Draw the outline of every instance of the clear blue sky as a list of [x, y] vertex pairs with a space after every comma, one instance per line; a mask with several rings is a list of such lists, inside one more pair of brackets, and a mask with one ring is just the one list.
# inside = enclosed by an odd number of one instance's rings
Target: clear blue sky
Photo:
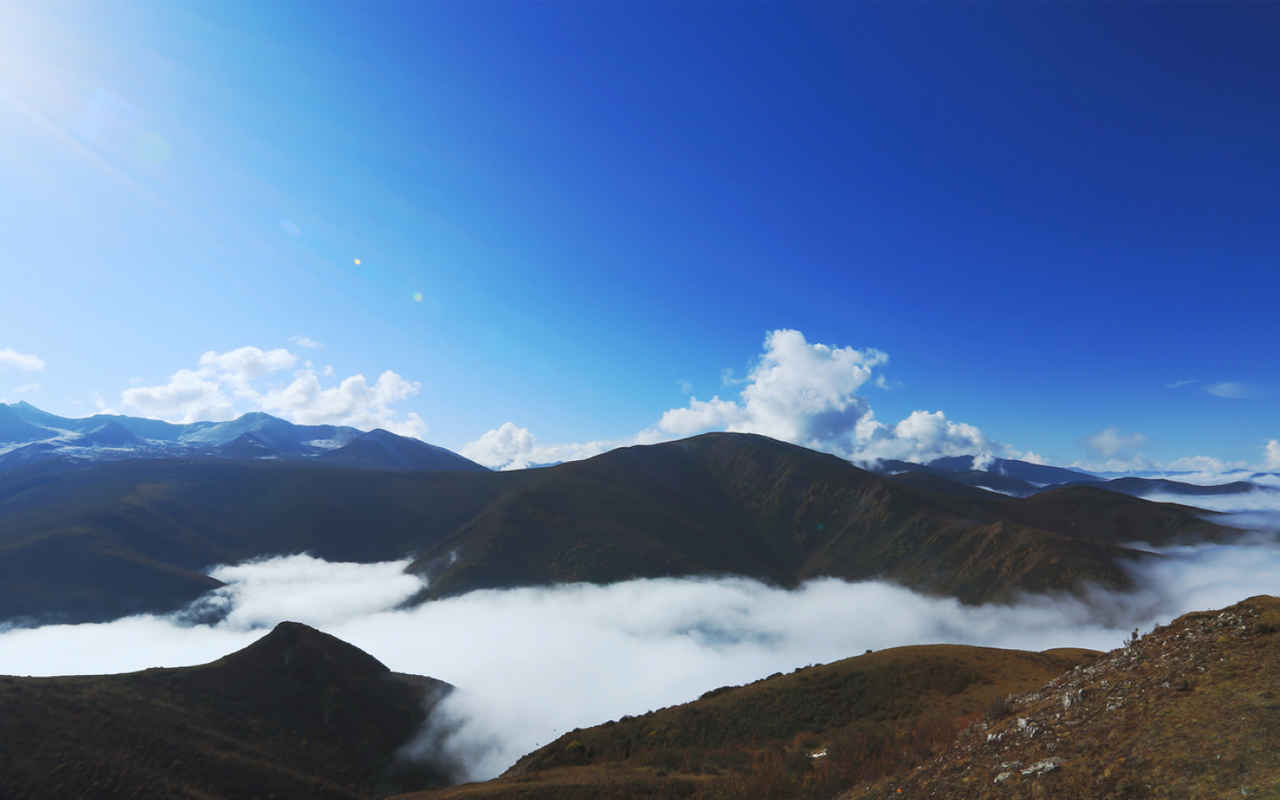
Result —
[[[421, 415], [428, 440], [456, 449], [510, 420], [547, 443], [626, 439], [695, 397], [736, 400], [740, 385], [722, 383], [723, 369], [747, 376], [769, 330], [796, 329], [811, 343], [883, 350], [890, 358], [857, 393], [889, 425], [920, 408], [978, 427], [991, 439], [1060, 463], [1099, 458], [1083, 442], [1104, 428], [1158, 463], [1194, 454], [1261, 464], [1264, 441], [1279, 437], [1280, 133], [1280, 7], [1191, 8], [932, 3], [531, 3], [473, 1], [442, 3], [156, 3], [32, 5], [5, 18], [0, 43], [0, 348], [41, 359], [43, 370], [0, 361], [0, 396], [76, 416], [121, 403], [130, 386], [161, 386], [207, 351], [289, 348], [330, 388], [347, 376], [392, 371], [421, 387], [392, 410]], [[294, 380], [285, 370], [262, 378], [261, 392]], [[289, 341], [300, 334], [324, 345], [310, 350]]]

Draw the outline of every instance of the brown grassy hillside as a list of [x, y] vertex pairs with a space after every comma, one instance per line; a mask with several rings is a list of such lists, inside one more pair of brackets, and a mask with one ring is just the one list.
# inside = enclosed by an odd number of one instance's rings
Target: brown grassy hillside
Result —
[[[498, 780], [419, 795], [424, 798], [703, 797], [829, 797], [854, 780], [875, 778], [914, 763], [949, 742], [956, 732], [980, 716], [995, 698], [1040, 685], [1050, 677], [1094, 658], [1092, 651], [1027, 652], [963, 646], [936, 645], [896, 648], [770, 677], [745, 686], [715, 689], [696, 701], [570, 733], [526, 756]], [[826, 757], [809, 757], [824, 750]]]
[[1260, 595], [1222, 610], [1187, 614], [1090, 664], [1073, 669], [1034, 691], [1015, 693], [999, 718], [967, 729], [946, 751], [906, 775], [853, 788], [843, 800], [895, 797], [914, 798], [1280, 798], [1280, 599]]

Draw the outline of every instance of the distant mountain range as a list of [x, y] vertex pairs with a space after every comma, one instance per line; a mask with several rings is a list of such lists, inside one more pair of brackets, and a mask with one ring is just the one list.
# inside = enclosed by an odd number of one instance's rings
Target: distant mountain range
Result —
[[[1198, 509], [1146, 501], [1089, 486], [1059, 487], [1022, 500], [973, 488], [923, 472], [887, 477], [862, 470], [836, 457], [756, 435], [718, 433], [657, 445], [631, 447], [552, 467], [499, 473], [486, 470], [395, 471], [365, 469], [360, 459], [378, 454], [390, 435], [368, 434], [330, 456], [289, 459], [134, 459], [102, 463], [45, 463], [0, 473], [0, 619], [86, 621], [179, 607], [219, 584], [205, 573], [210, 565], [303, 551], [331, 560], [366, 562], [411, 557], [410, 570], [430, 579], [421, 600], [480, 589], [584, 581], [604, 583], [634, 578], [697, 575], [740, 575], [787, 587], [816, 576], [891, 580], [919, 590], [976, 602], [1010, 598], [1023, 591], [1071, 590], [1087, 582], [1123, 589], [1130, 582], [1124, 563], [1149, 556], [1127, 544], [1221, 539], [1233, 534]], [[249, 450], [269, 445], [242, 432], [230, 443]], [[356, 465], [327, 462], [345, 450]]]
[[85, 418], [65, 418], [45, 412], [25, 402], [0, 406], [0, 472], [40, 464], [65, 464], [132, 459], [314, 460], [318, 463], [373, 469], [408, 470], [483, 470], [487, 469], [449, 450], [379, 429], [366, 433], [351, 427], [327, 425], [297, 425], [262, 412], [249, 413], [227, 422], [198, 422], [180, 425], [145, 418], [100, 414]]
[[924, 464], [895, 460], [883, 460], [876, 465], [876, 472], [901, 477], [905, 480], [927, 482], [939, 478], [955, 483], [1017, 497], [1027, 497], [1052, 487], [1075, 485], [1089, 485], [1139, 497], [1154, 494], [1182, 495], [1187, 497], [1238, 494], [1256, 491], [1272, 491], [1272, 487], [1253, 482], [1260, 477], [1276, 477], [1278, 473], [1254, 473], [1238, 470], [1236, 480], [1215, 485], [1192, 484], [1162, 477], [1127, 476], [1107, 478], [1080, 471], [1010, 459], [990, 459], [985, 462], [972, 455], [939, 458]]

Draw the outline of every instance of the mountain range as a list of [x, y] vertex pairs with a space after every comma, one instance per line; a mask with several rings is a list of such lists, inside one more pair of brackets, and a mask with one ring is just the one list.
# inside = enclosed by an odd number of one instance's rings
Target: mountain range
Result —
[[1028, 497], [1049, 488], [1064, 486], [1094, 486], [1138, 497], [1155, 494], [1192, 497], [1241, 494], [1257, 491], [1269, 493], [1275, 491], [1273, 487], [1255, 482], [1260, 478], [1280, 478], [1280, 473], [1235, 471], [1236, 479], [1219, 484], [1205, 485], [1175, 480], [1165, 477], [1128, 476], [1107, 478], [1081, 471], [1009, 459], [981, 459], [975, 456], [966, 455], [939, 458], [923, 464], [889, 459], [877, 462], [874, 466], [875, 471], [907, 480], [936, 478], [976, 488], [1017, 497]]
[[880, 476], [835, 457], [756, 435], [721, 433], [661, 444], [623, 448], [589, 459], [543, 468], [500, 473], [487, 470], [389, 471], [327, 463], [325, 459], [133, 459], [72, 464], [50, 462], [0, 474], [0, 618], [25, 622], [108, 620], [126, 614], [177, 609], [219, 584], [207, 574], [211, 565], [304, 551], [329, 560], [365, 562], [412, 558], [409, 569], [430, 581], [418, 601], [480, 589], [581, 581], [604, 583], [632, 578], [696, 575], [741, 575], [788, 587], [810, 578], [883, 579], [972, 603], [1011, 598], [1020, 592], [1072, 591], [1089, 582], [1118, 589], [1130, 586], [1127, 562], [1155, 557], [1130, 542], [1166, 543], [1227, 538], [1235, 532], [1209, 520], [1201, 509], [1150, 502], [1090, 486], [1058, 487], [1028, 498], [1012, 498], [923, 474]]
[[[1131, 565], [1164, 557], [1144, 546], [1229, 540], [1239, 534], [1224, 517], [1190, 505], [1150, 502], [1143, 494], [1206, 495], [1272, 491], [1249, 479], [1211, 487], [1156, 478], [1109, 478], [1015, 460], [956, 457], [921, 464], [882, 461], [872, 472], [834, 456], [753, 434], [713, 433], [660, 444], [620, 448], [589, 459], [511, 472], [493, 472], [443, 448], [380, 430], [298, 425], [263, 414], [189, 426], [106, 414], [76, 421], [15, 403], [0, 412], [0, 622], [13, 625], [95, 621], [180, 609], [219, 586], [210, 566], [302, 551], [332, 561], [404, 560], [425, 581], [415, 603], [481, 589], [654, 577], [736, 575], [787, 588], [818, 577], [884, 580], [969, 603], [1013, 600], [1023, 593], [1132, 588]], [[0, 800], [51, 796], [365, 798], [410, 791], [413, 798], [675, 798], [783, 797], [1216, 796], [1223, 785], [1250, 796], [1280, 780], [1280, 726], [1274, 712], [1280, 600], [1255, 597], [1223, 611], [1189, 615], [1107, 654], [1078, 650], [1028, 652], [948, 645], [895, 648], [708, 691], [693, 702], [570, 732], [526, 755], [495, 781], [450, 787], [462, 770], [434, 742], [419, 739], [452, 686], [431, 678], [394, 673], [370, 655], [304, 624], [282, 623], [249, 647], [202, 666], [102, 676], [0, 679]], [[406, 760], [402, 746], [417, 738], [422, 760]]]
[[288, 460], [386, 470], [461, 470], [482, 471], [487, 469], [447, 449], [379, 429], [365, 432], [346, 426], [322, 425], [298, 425], [261, 412], [247, 413], [231, 421], [178, 424], [137, 417], [101, 414], [85, 418], [67, 418], [45, 412], [26, 402], [0, 405], [0, 473], [37, 464], [68, 465], [130, 459], [169, 459]]

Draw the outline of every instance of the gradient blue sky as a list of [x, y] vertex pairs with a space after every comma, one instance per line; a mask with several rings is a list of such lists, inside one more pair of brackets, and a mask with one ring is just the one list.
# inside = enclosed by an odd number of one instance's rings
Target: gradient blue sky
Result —
[[[209, 351], [288, 348], [297, 361], [254, 379], [259, 396], [290, 383], [308, 358], [322, 390], [358, 373], [371, 384], [387, 369], [418, 388], [373, 410], [395, 422], [419, 414], [428, 440], [458, 449], [509, 420], [546, 443], [627, 441], [694, 397], [734, 402], [759, 357], [769, 330], [797, 329], [807, 342], [889, 354], [856, 393], [889, 426], [919, 409], [978, 427], [990, 441], [1061, 463], [1205, 456], [1262, 465], [1264, 442], [1280, 437], [1277, 300], [1280, 281], [1279, 8], [920, 3], [467, 3], [196, 3], [38, 4], [4, 12], [0, 44], [0, 396], [76, 416], [104, 407], [132, 413], [125, 390], [165, 385]], [[335, 405], [334, 421], [367, 418]], [[261, 401], [230, 392], [240, 411]]]

